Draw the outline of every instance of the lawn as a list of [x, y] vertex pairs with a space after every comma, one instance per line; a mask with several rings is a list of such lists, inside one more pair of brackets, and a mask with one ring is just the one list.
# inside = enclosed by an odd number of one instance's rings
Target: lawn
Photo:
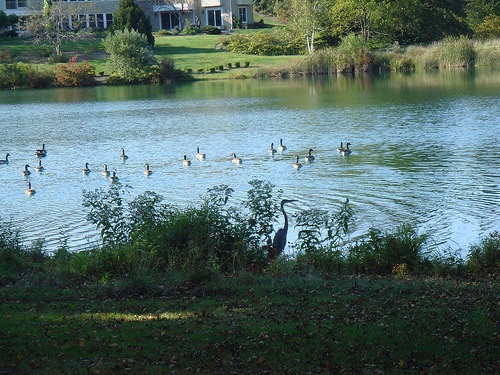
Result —
[[0, 287], [0, 349], [0, 373], [56, 373], [157, 374], [161, 373], [250, 374], [410, 373], [463, 374], [495, 374], [500, 370], [499, 347], [499, 286], [495, 281], [473, 282], [384, 278], [335, 277], [331, 279], [308, 277], [281, 278], [261, 275], [224, 279], [146, 285], [130, 280], [96, 286], [74, 287], [69, 289], [8, 287]]

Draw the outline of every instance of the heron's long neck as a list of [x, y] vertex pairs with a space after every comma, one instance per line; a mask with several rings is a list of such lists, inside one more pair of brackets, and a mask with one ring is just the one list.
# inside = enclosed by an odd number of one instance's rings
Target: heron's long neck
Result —
[[284, 229], [285, 233], [287, 232], [288, 228], [288, 220], [287, 215], [284, 209], [284, 205], [281, 206], [281, 207], [284, 217]]

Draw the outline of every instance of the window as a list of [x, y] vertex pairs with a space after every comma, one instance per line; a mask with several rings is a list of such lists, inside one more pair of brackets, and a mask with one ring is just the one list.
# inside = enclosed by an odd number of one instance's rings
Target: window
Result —
[[219, 9], [211, 9], [206, 11], [207, 17], [207, 24], [213, 26], [219, 27], [219, 29], [222, 25], [222, 17], [221, 10]]
[[6, 0], [6, 9], [12, 9], [25, 8], [27, 5], [27, 0]]
[[112, 26], [113, 22], [113, 17], [112, 13], [106, 13], [106, 18], [105, 16], [106, 22], [106, 26], [104, 27], [109, 28]]
[[247, 8], [245, 7], [239, 7], [238, 10], [238, 15], [242, 23], [247, 23]]
[[178, 13], [168, 12], [162, 12], [161, 15], [161, 28], [167, 30], [171, 30], [175, 28], [176, 26], [179, 27], [180, 25], [179, 19], [179, 15]]

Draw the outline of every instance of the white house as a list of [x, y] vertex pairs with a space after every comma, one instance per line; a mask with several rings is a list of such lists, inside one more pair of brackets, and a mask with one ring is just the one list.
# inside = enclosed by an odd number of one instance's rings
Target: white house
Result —
[[[253, 24], [253, 4], [251, 0], [136, 0], [136, 2], [150, 19], [154, 31], [165, 29], [170, 30], [176, 27], [181, 30], [188, 25], [195, 23], [198, 16], [201, 26], [211, 25], [223, 29], [232, 29], [241, 26]], [[77, 22], [88, 28], [105, 29], [111, 26], [113, 21], [113, 13], [117, 10], [119, 0], [63, 0], [64, 6], [68, 8], [68, 14], [72, 16], [67, 18], [63, 25], [71, 29]], [[13, 13], [21, 17], [30, 15], [34, 12], [39, 12], [42, 7], [43, 0], [0, 0], [0, 8], [8, 15]]]

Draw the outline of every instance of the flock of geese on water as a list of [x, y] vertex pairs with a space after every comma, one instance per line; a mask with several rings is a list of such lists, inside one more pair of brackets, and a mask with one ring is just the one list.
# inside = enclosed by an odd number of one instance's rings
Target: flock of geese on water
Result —
[[[42, 149], [36, 149], [37, 165], [34, 169], [38, 172], [42, 172], [44, 168], [41, 164], [41, 158], [47, 156], [47, 152], [45, 148], [45, 144], [42, 144]], [[116, 171], [109, 171], [107, 168], [107, 164], [104, 164], [101, 174], [104, 177], [109, 178], [110, 182], [115, 183], [119, 181]], [[351, 143], [347, 142], [345, 146], [343, 142], [341, 142], [340, 147], [336, 149], [342, 156], [346, 156], [350, 155], [352, 151], [349, 147]], [[280, 139], [280, 144], [276, 151], [272, 142], [268, 151], [270, 155], [274, 155], [277, 152], [284, 152], [287, 148], [283, 143], [283, 139]], [[314, 150], [310, 148], [307, 155], [303, 158], [306, 163], [314, 162], [315, 158], [312, 153]], [[24, 191], [28, 195], [32, 195], [36, 193], [36, 190], [32, 188], [30, 180], [26, 182], [28, 188]], [[199, 146], [197, 148], [196, 159], [202, 161], [206, 159], [206, 154], [200, 152]], [[295, 162], [291, 165], [296, 169], [300, 169], [302, 165], [299, 160], [300, 159], [298, 155], [295, 156]], [[22, 172], [22, 176], [29, 176], [31, 173], [29, 164], [26, 164]], [[243, 160], [234, 154], [233, 152], [231, 161], [235, 164], [241, 164]], [[153, 173], [148, 163], [146, 163], [144, 173], [147, 177]], [[191, 166], [191, 160], [184, 154], [183, 163], [184, 166]], [[120, 158], [123, 162], [129, 158], [122, 147]], [[90, 173], [89, 163], [86, 163], [82, 171], [85, 175]], [[7, 153], [5, 159], [0, 160], [0, 164], [9, 164], [9, 153]]]

